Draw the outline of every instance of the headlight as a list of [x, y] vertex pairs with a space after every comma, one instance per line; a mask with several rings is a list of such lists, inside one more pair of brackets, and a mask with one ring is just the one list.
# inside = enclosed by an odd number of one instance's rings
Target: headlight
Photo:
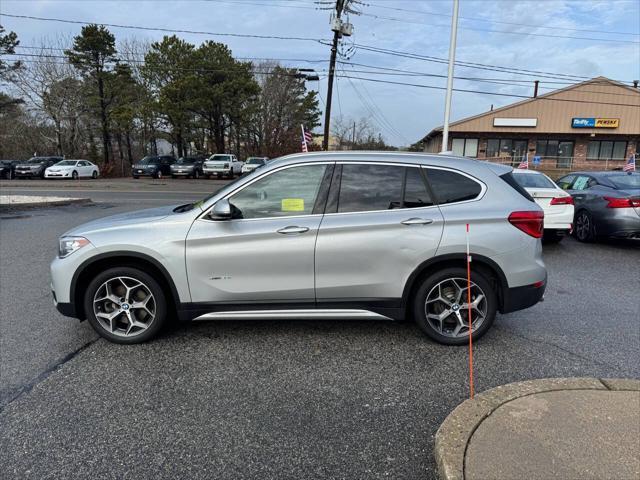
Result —
[[59, 240], [59, 258], [64, 258], [90, 243], [86, 238], [82, 237], [61, 237]]

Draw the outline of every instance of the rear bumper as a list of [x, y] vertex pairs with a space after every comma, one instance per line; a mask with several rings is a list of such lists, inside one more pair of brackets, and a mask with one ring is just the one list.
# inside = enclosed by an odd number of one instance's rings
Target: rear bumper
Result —
[[547, 279], [545, 275], [545, 280], [543, 281], [528, 285], [503, 289], [503, 295], [501, 313], [508, 313], [528, 308], [536, 304], [542, 300], [546, 289]]
[[640, 217], [633, 208], [621, 208], [619, 209], [608, 209], [607, 214], [594, 219], [596, 226], [596, 234], [599, 235], [621, 238], [640, 238]]

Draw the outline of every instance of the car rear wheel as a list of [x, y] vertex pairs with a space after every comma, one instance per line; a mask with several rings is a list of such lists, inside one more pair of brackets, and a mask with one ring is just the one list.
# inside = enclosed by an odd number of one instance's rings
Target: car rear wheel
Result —
[[575, 234], [578, 241], [583, 242], [593, 242], [595, 238], [595, 230], [592, 217], [590, 213], [582, 209], [577, 215], [575, 221]]
[[97, 179], [98, 175], [98, 172], [94, 170], [92, 174], [92, 179]]
[[167, 314], [167, 308], [164, 293], [159, 285], [150, 275], [135, 268], [123, 267], [117, 267], [106, 270], [95, 277], [90, 283], [85, 293], [84, 306], [88, 320], [96, 332], [105, 338], [116, 343], [130, 344], [144, 342], [157, 335], [165, 322]]
[[471, 329], [474, 340], [484, 335], [494, 321], [497, 308], [497, 297], [495, 289], [490, 281], [482, 274], [476, 271], [471, 272], [471, 303], [468, 302], [468, 293], [466, 268], [447, 268], [431, 275], [423, 281], [416, 293], [414, 300], [414, 318], [423, 331], [436, 342], [448, 345], [463, 345], [468, 343], [469, 333], [469, 311], [471, 311]]

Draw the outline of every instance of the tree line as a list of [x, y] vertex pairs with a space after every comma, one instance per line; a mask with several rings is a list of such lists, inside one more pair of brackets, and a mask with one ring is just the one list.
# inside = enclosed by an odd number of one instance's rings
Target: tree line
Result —
[[[253, 63], [236, 59], [225, 44], [207, 41], [197, 46], [175, 36], [165, 36], [161, 41], [150, 43], [137, 40], [127, 40], [117, 43], [114, 35], [102, 25], [86, 25], [72, 41], [57, 39], [44, 41], [20, 61], [0, 60], [0, 158], [26, 158], [35, 153], [64, 155], [69, 158], [87, 158], [100, 163], [106, 173], [126, 173], [129, 165], [144, 155], [157, 154], [163, 143], [176, 156], [201, 155], [220, 152], [234, 153], [240, 157], [255, 155], [274, 157], [300, 150], [302, 123], [309, 130], [319, 125], [320, 113], [317, 92], [307, 90], [299, 72], [272, 62]], [[14, 54], [19, 43], [17, 35], [0, 28], [0, 55]]]

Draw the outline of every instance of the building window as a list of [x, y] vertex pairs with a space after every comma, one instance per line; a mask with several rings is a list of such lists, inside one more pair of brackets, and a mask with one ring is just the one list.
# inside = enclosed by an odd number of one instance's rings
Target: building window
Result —
[[452, 141], [452, 150], [455, 155], [470, 157], [474, 158], [477, 157], [478, 145], [478, 138], [453, 138]]
[[590, 141], [587, 150], [587, 160], [624, 160], [626, 155], [627, 145], [626, 141], [606, 141]]
[[568, 141], [546, 139], [536, 141], [536, 155], [545, 158], [552, 158], [556, 159], [557, 167], [560, 168], [566, 168], [571, 166], [571, 160], [573, 156], [574, 146], [574, 141]]
[[488, 139], [486, 155], [487, 158], [494, 158], [498, 157], [503, 158], [509, 158], [514, 161], [517, 159], [521, 159], [527, 150], [528, 140], [508, 139]]

